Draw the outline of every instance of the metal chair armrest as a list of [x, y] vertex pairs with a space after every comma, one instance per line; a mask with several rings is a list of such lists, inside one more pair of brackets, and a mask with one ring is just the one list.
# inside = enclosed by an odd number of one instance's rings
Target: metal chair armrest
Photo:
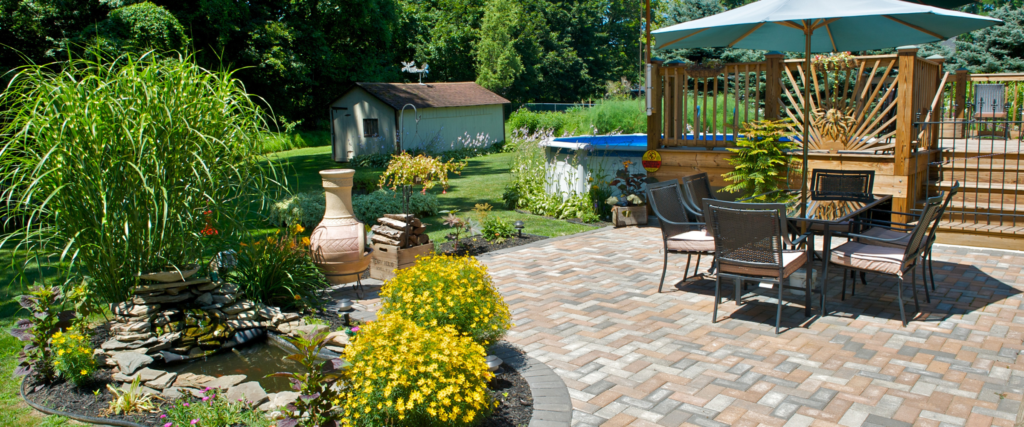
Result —
[[880, 212], [907, 216], [918, 217], [922, 216], [919, 214], [904, 212], [888, 210], [876, 209], [872, 209], [868, 212]]

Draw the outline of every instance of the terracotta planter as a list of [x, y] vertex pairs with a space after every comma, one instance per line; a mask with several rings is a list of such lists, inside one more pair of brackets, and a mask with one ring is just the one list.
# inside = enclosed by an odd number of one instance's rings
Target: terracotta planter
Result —
[[310, 249], [314, 263], [327, 278], [331, 284], [344, 284], [356, 281], [358, 275], [367, 269], [371, 259], [364, 250], [366, 239], [364, 225], [352, 215], [351, 190], [355, 171], [351, 169], [331, 169], [320, 171], [326, 196], [325, 215], [310, 237]]
[[629, 206], [625, 207], [621, 206], [612, 206], [612, 224], [617, 227], [636, 225], [647, 225], [647, 205], [642, 205], [640, 206]]

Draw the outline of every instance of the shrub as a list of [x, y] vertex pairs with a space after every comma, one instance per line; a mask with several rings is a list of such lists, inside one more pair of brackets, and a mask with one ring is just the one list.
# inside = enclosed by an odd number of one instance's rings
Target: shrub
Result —
[[353, 380], [344, 394], [345, 415], [348, 426], [470, 426], [490, 414], [492, 407], [487, 391], [487, 384], [493, 376], [487, 369], [484, 349], [468, 337], [463, 337], [450, 325], [437, 328], [424, 328], [396, 313], [388, 313], [364, 327], [357, 339], [345, 349], [344, 357], [351, 365], [348, 369]]
[[322, 219], [325, 212], [325, 196], [323, 191], [312, 191], [310, 192], [299, 193], [286, 197], [270, 206], [268, 218], [271, 225], [278, 227], [290, 224], [299, 224], [306, 228], [315, 228]]
[[[588, 223], [599, 219], [592, 195], [601, 193], [592, 190], [585, 193], [578, 193], [574, 190], [566, 191], [558, 191], [557, 189], [575, 187], [571, 182], [560, 183], [552, 182], [554, 178], [547, 171], [547, 162], [544, 150], [539, 144], [553, 135], [548, 131], [528, 132], [524, 129], [515, 129], [512, 134], [510, 169], [511, 178], [505, 188], [502, 198], [507, 207], [527, 210], [535, 214], [545, 215], [561, 219], [576, 218]], [[570, 156], [565, 160], [574, 166], [578, 165], [578, 156]], [[599, 171], [588, 171], [592, 175], [600, 175]], [[549, 192], [548, 187], [555, 188], [557, 191]], [[572, 181], [575, 177], [569, 176], [567, 181]]]
[[12, 336], [26, 342], [19, 356], [19, 365], [14, 371], [14, 375], [19, 376], [34, 374], [44, 381], [49, 381], [53, 379], [56, 372], [52, 363], [53, 359], [53, 351], [49, 338], [50, 333], [56, 326], [58, 319], [57, 309], [58, 309], [59, 290], [55, 287], [36, 286], [27, 294], [20, 296], [20, 305], [31, 313], [27, 319], [19, 319], [11, 331]]
[[156, 412], [158, 407], [156, 400], [156, 395], [144, 392], [140, 383], [141, 376], [136, 376], [127, 391], [120, 387], [115, 387], [111, 384], [107, 384], [106, 387], [113, 395], [113, 399], [109, 402], [107, 412], [117, 415], [126, 414], [136, 412]]
[[219, 230], [219, 238], [241, 234], [245, 219], [280, 187], [265, 177], [269, 170], [261, 160], [260, 135], [266, 127], [262, 112], [230, 72], [212, 72], [196, 66], [190, 57], [126, 56], [116, 58], [74, 59], [59, 64], [33, 65], [20, 68], [0, 97], [5, 113], [0, 133], [7, 137], [0, 148], [0, 181], [6, 183], [0, 195], [7, 203], [6, 218], [22, 218], [25, 225], [12, 236], [15, 260], [27, 254], [39, 254], [63, 265], [63, 275], [93, 277], [96, 294], [102, 301], [113, 303], [127, 299], [139, 273], [199, 263], [213, 239], [200, 232], [208, 224]]
[[330, 132], [321, 130], [311, 131], [300, 131], [292, 129], [279, 132], [266, 132], [261, 135], [263, 140], [262, 147], [262, 153], [271, 153], [291, 150], [310, 147], [329, 146], [331, 142]]
[[92, 380], [92, 374], [96, 371], [96, 366], [88, 336], [72, 332], [66, 333], [58, 331], [52, 337], [53, 362], [55, 371], [61, 377], [77, 386], [83, 386]]
[[274, 234], [258, 240], [251, 240], [240, 248], [236, 268], [228, 273], [227, 279], [231, 282], [237, 284], [244, 295], [251, 300], [270, 305], [289, 306], [304, 298], [310, 301], [317, 301], [317, 292], [327, 287], [328, 283], [313, 263], [309, 253], [309, 238], [298, 236], [304, 229], [300, 226], [292, 226], [282, 235], [279, 230]]
[[406, 151], [392, 157], [385, 172], [381, 175], [379, 184], [380, 188], [389, 188], [394, 190], [403, 185], [422, 185], [424, 190], [429, 190], [435, 185], [435, 181], [441, 185], [444, 190], [448, 189], [448, 173], [460, 174], [466, 163], [453, 161], [443, 162], [439, 159], [421, 154], [414, 157]]
[[247, 402], [228, 402], [217, 390], [207, 387], [203, 392], [203, 398], [194, 397], [190, 395], [173, 403], [159, 418], [161, 425], [170, 427], [179, 426], [183, 427], [200, 426], [240, 426], [269, 427], [275, 423], [267, 419], [264, 413], [258, 410], [251, 404]]
[[485, 266], [474, 258], [439, 255], [419, 258], [413, 267], [399, 271], [396, 277], [386, 283], [381, 292], [382, 308], [385, 312], [399, 314], [421, 325], [432, 327], [451, 325], [460, 333], [468, 335], [482, 345], [488, 345], [502, 338], [511, 326], [511, 316], [507, 305], [493, 284]]
[[786, 150], [797, 147], [796, 143], [791, 141], [780, 141], [781, 138], [789, 135], [787, 131], [787, 121], [763, 120], [749, 123], [743, 132], [744, 136], [737, 141], [738, 148], [727, 149], [735, 154], [727, 159], [731, 165], [735, 166], [735, 171], [724, 174], [723, 178], [731, 183], [721, 190], [729, 193], [741, 192], [744, 197], [763, 195], [751, 201], [774, 202], [787, 195], [775, 191], [784, 185], [788, 176], [787, 172], [794, 162], [793, 157], [786, 154]]
[[516, 231], [513, 222], [510, 220], [494, 216], [489, 216], [481, 222], [481, 233], [485, 240], [499, 244], [503, 243], [514, 235]]
[[[354, 196], [352, 201], [354, 214], [361, 223], [368, 224], [376, 224], [377, 219], [383, 217], [384, 214], [402, 213], [404, 208], [401, 194], [387, 189], [380, 189], [369, 194]], [[427, 193], [413, 192], [410, 198], [410, 213], [420, 218], [424, 218], [436, 215], [439, 209], [437, 198], [434, 194]]]
[[174, 14], [163, 7], [147, 1], [117, 8], [110, 12], [107, 19], [89, 27], [80, 34], [79, 39], [99, 46], [110, 52], [120, 52], [130, 50], [137, 52], [156, 50], [162, 52], [180, 50], [186, 47], [190, 42], [185, 30]]
[[362, 154], [354, 157], [351, 161], [353, 167], [382, 169], [387, 167], [392, 157], [392, 152], [377, 152], [379, 153], [367, 154]]
[[294, 426], [298, 425], [314, 427], [335, 426], [342, 414], [335, 408], [341, 403], [342, 389], [337, 383], [342, 380], [341, 370], [344, 362], [340, 359], [335, 358], [323, 361], [319, 359], [320, 352], [326, 345], [327, 331], [311, 336], [300, 336], [294, 339], [285, 338], [298, 350], [286, 358], [297, 362], [303, 367], [305, 372], [281, 372], [268, 375], [287, 378], [291, 382], [293, 390], [300, 393], [300, 397], [288, 407], [286, 418], [280, 422], [277, 426]]

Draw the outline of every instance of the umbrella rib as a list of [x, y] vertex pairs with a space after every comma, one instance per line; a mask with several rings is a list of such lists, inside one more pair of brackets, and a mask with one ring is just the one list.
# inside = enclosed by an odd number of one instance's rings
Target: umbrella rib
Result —
[[830, 18], [832, 19], [825, 20], [822, 23], [820, 19], [818, 23], [812, 26], [812, 31], [816, 30], [824, 26], [826, 27], [830, 24], [840, 19], [841, 18]]
[[829, 26], [827, 25], [829, 24], [825, 24], [825, 28], [830, 40], [833, 51], [833, 52], [837, 52], [837, 50], [835, 42]]
[[678, 39], [669, 42], [661, 45], [661, 46], [654, 48], [657, 49], [661, 49], [665, 47], [666, 46], [671, 45], [678, 42], [705, 31], [712, 27], [707, 27], [709, 28], [704, 28], [696, 31]]
[[926, 29], [906, 22], [889, 15], [882, 15], [882, 16], [900, 24], [904, 25], [911, 28], [937, 38], [940, 40], [944, 40], [947, 38], [939, 34]]
[[800, 26], [788, 21], [773, 21], [773, 23], [784, 26], [801, 31], [804, 31], [804, 27]]
[[741, 41], [760, 28], [764, 25], [764, 22], [760, 22], [762, 23], [759, 23], [748, 31], [732, 42], [728, 45], [728, 47], [732, 47]]

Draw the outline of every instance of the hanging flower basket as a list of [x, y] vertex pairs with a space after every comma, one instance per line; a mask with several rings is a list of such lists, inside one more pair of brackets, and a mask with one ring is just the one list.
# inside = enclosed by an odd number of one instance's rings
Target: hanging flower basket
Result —
[[825, 55], [815, 55], [812, 59], [813, 66], [823, 71], [829, 72], [844, 71], [855, 68], [857, 65], [855, 57], [849, 52], [841, 52]]

